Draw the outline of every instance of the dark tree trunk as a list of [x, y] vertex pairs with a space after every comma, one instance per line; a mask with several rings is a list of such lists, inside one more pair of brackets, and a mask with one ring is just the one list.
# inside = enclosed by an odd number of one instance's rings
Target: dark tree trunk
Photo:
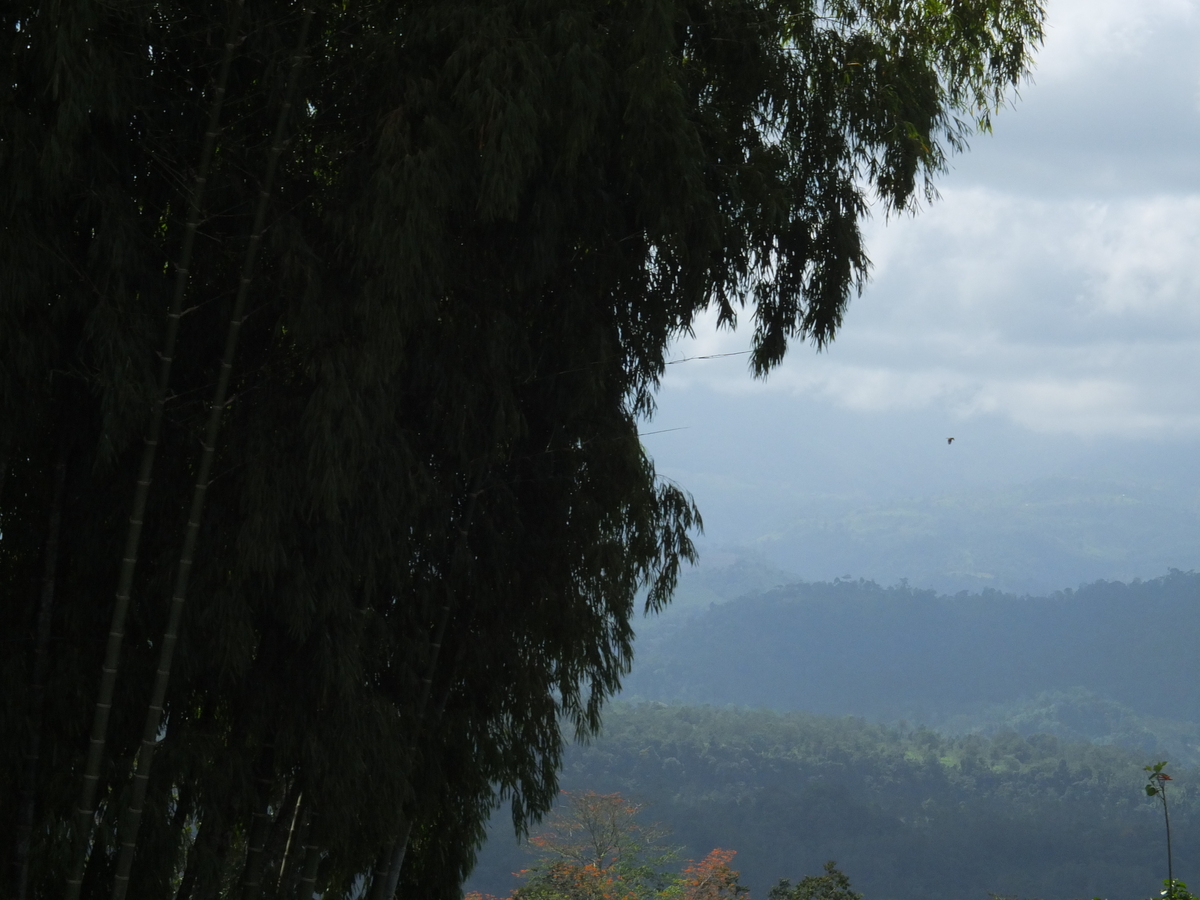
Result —
[[131, 870], [167, 693], [175, 648], [177, 644], [208, 487], [240, 333], [246, 317], [246, 306], [258, 252], [265, 231], [267, 211], [277, 166], [285, 144], [285, 135], [293, 98], [305, 58], [304, 52], [315, 7], [308, 5], [304, 11], [260, 191], [250, 238], [246, 251], [209, 416], [166, 626], [160, 648], [160, 656], [145, 721], [129, 803], [127, 807], [111, 900], [124, 900]]
[[33, 668], [29, 689], [27, 713], [28, 743], [25, 750], [14, 862], [14, 897], [18, 900], [25, 900], [28, 890], [30, 849], [36, 808], [37, 785], [46, 682], [49, 668], [49, 644], [54, 600], [59, 543], [69, 448], [64, 440], [55, 469], [49, 518], [44, 554], [44, 569], [37, 618]]
[[265, 871], [268, 864], [281, 856], [294, 823], [300, 793], [298, 781], [292, 783], [280, 804], [273, 822], [265, 810], [261, 816], [256, 815], [256, 820], [252, 835], [253, 844], [249, 847], [241, 885], [243, 900], [257, 900], [262, 892]]
[[314, 823], [317, 816], [316, 812], [309, 812], [308, 819], [307, 838], [302, 847], [302, 866], [297, 883], [297, 887], [294, 897], [298, 900], [312, 900], [316, 887], [316, 883], [322, 858], [322, 851], [320, 846], [314, 839]]
[[393, 847], [390, 845], [380, 850], [371, 874], [371, 890], [369, 900], [383, 900], [389, 874], [389, 870]]
[[303, 864], [303, 847], [306, 840], [310, 815], [302, 792], [297, 800], [287, 832], [287, 837], [278, 869], [275, 875], [272, 895], [278, 900], [293, 896], [298, 880], [298, 866]]
[[[422, 734], [434, 731], [428, 724], [430, 703], [446, 637], [456, 604], [452, 585], [446, 583], [444, 602], [430, 649], [430, 660], [423, 680], [415, 718], [412, 738], [404, 763], [406, 779], [411, 779], [419, 742]], [[411, 816], [405, 816], [401, 822], [399, 833], [386, 856], [386, 878], [383, 882], [381, 891], [373, 892], [372, 900], [394, 900], [413, 827]], [[457, 534], [451, 551], [450, 566], [452, 573], [459, 560], [467, 558], [467, 543], [471, 524], [486, 475], [477, 475], [467, 498], [467, 504], [457, 527]], [[440, 720], [446, 697], [440, 696], [432, 719]], [[453, 681], [452, 672], [459, 665], [462, 655], [460, 651], [453, 660], [448, 685]]]
[[402, 826], [401, 831], [392, 849], [389, 869], [383, 895], [384, 900], [392, 900], [395, 896], [407, 849], [408, 844], [412, 829], [411, 817], [406, 819]]
[[142, 530], [167, 396], [197, 230], [201, 221], [204, 195], [216, 143], [229, 75], [235, 53], [244, 0], [237, 0], [224, 47], [224, 54], [216, 81], [198, 167], [192, 191], [163, 346], [158, 384], [146, 436], [131, 510], [91, 731], [76, 821], [71, 869], [68, 875], [65, 894], [67, 900], [79, 900], [94, 820], [97, 789], [107, 738], [109, 712], [112, 706]]

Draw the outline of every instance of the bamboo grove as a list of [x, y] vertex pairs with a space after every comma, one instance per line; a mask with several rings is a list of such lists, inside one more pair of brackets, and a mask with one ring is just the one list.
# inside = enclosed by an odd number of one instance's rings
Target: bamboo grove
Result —
[[0, 10], [6, 49], [0, 107], [0, 805], [7, 898], [457, 897], [495, 803], [508, 797], [519, 829], [549, 808], [565, 740], [597, 731], [602, 707], [631, 665], [634, 604], [665, 604], [701, 520], [687, 494], [657, 475], [640, 442], [670, 342], [712, 306], [729, 327], [748, 309], [754, 334], [753, 371], [764, 375], [795, 341], [829, 342], [867, 268], [858, 228], [872, 192], [888, 210], [907, 209], [1026, 73], [1042, 22], [1034, 0], [442, 0], [438, 2], [264, 0], [10, 0]]

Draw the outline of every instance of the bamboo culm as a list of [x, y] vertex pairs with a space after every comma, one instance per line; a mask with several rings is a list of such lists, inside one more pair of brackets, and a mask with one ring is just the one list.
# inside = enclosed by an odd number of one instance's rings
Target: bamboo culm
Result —
[[293, 845], [298, 846], [303, 839], [308, 814], [304, 811], [304, 797], [301, 791], [296, 800], [289, 822], [279, 868], [274, 877], [276, 896], [288, 896], [288, 885], [284, 875], [295, 869], [293, 865], [290, 870], [288, 864], [292, 859]]
[[371, 873], [371, 891], [369, 900], [383, 900], [385, 888], [389, 877], [391, 861], [394, 853], [395, 842], [380, 850], [374, 867]]
[[412, 828], [411, 817], [406, 817], [392, 850], [389, 869], [383, 895], [386, 900], [391, 900], [395, 897]]
[[302, 846], [303, 865], [295, 896], [300, 900], [313, 900], [316, 890], [316, 882], [323, 853], [321, 848], [312, 838], [316, 816], [316, 812], [308, 812], [308, 840]]
[[277, 894], [280, 900], [289, 900], [300, 895], [300, 881], [303, 876], [310, 850], [315, 850], [310, 840], [310, 834], [313, 817], [311, 807], [304, 797], [300, 805], [301, 813], [299, 824], [295, 834], [294, 851], [290, 851], [285, 861], [286, 867], [281, 866], [281, 880]]
[[249, 849], [242, 879], [242, 892], [244, 900], [256, 900], [261, 895], [266, 862], [281, 852], [287, 840], [288, 828], [293, 820], [300, 793], [298, 783], [294, 782], [287, 791], [273, 821], [267, 808], [259, 821], [259, 833], [252, 839], [254, 843]]
[[197, 232], [201, 218], [205, 190], [214, 153], [229, 74], [237, 46], [244, 0], [236, 0], [210, 109], [178, 261], [162, 351], [159, 377], [144, 445], [128, 526], [90, 736], [79, 804], [77, 808], [72, 863], [66, 886], [66, 900], [78, 900], [94, 824], [96, 791], [106, 744], [109, 714], [111, 710], [135, 571], [143, 522], [155, 461], [175, 350]]
[[14, 861], [14, 897], [18, 900], [25, 900], [28, 891], [30, 850], [36, 806], [36, 785], [38, 773], [46, 681], [49, 667], [49, 644], [56, 580], [58, 552], [69, 450], [65, 440], [61, 447], [54, 474], [50, 513], [44, 552], [44, 570], [36, 625], [34, 658], [27, 708], [28, 742], [24, 760]]
[[[400, 833], [391, 850], [391, 861], [383, 891], [378, 895], [385, 900], [394, 900], [406, 855], [407, 845], [412, 833], [412, 822], [407, 817], [402, 824]], [[465, 658], [466, 642], [460, 645], [450, 669], [451, 674], [432, 711], [432, 726], [436, 727], [440, 721], [448, 701], [452, 685], [452, 677]], [[410, 768], [415, 755], [415, 747], [412, 747], [407, 764]]]
[[[447, 586], [445, 599], [431, 648], [431, 660], [424, 679], [413, 730], [413, 737], [407, 752], [404, 764], [406, 779], [410, 777], [415, 758], [420, 732], [424, 725], [438, 663], [454, 605], [452, 589]], [[377, 888], [373, 890], [372, 900], [394, 900], [412, 829], [411, 817], [405, 816], [401, 823], [400, 831], [387, 856], [387, 873], [381, 892]], [[465, 554], [470, 525], [481, 490], [481, 477], [476, 482], [469, 496], [468, 504], [458, 528], [458, 536], [452, 557]], [[375, 884], [379, 885], [378, 873]]]
[[240, 881], [240, 889], [244, 892], [248, 882], [257, 879], [258, 866], [267, 843], [272, 823], [270, 811], [274, 787], [272, 779], [274, 746], [273, 739], [262, 750], [257, 766], [256, 789], [257, 805], [252, 814], [250, 827], [246, 839], [246, 848], [242, 874]]
[[257, 254], [265, 228], [268, 203], [278, 162], [284, 148], [286, 127], [298, 78], [304, 62], [304, 50], [315, 7], [307, 5], [304, 12], [263, 181], [243, 265], [207, 426], [166, 626], [160, 647], [160, 656], [137, 758], [137, 766], [124, 819], [116, 873], [113, 884], [112, 900], [123, 900], [126, 894], [155, 750], [157, 746], [175, 646], [177, 642], [198, 535], [232, 370]]

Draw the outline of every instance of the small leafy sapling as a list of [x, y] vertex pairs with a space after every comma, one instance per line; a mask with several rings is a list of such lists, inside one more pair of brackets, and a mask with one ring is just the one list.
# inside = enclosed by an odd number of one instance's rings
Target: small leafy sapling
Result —
[[823, 876], [807, 876], [794, 886], [787, 880], [782, 880], [768, 892], [768, 900], [862, 900], [862, 895], [852, 890], [848, 877], [837, 868], [835, 862], [831, 860], [825, 863]]
[[[1147, 796], [1160, 798], [1163, 808], [1166, 833], [1166, 840], [1168, 871], [1168, 877], [1165, 883], [1167, 889], [1163, 892], [1168, 900], [1176, 900], [1176, 884], [1173, 877], [1169, 810], [1167, 796], [1167, 782], [1172, 780], [1170, 775], [1165, 772], [1167, 761], [1163, 761], [1144, 767], [1144, 771], [1149, 774], [1145, 789]], [[1186, 894], [1186, 886], [1179, 885], [1184, 890]]]
[[1165, 888], [1159, 894], [1157, 898], [1151, 898], [1151, 900], [1191, 900], [1200, 900], [1193, 894], [1189, 891], [1185, 882], [1178, 880], [1167, 879], [1163, 883]]
[[[1200, 900], [1200, 898], [1189, 891], [1185, 882], [1179, 880], [1167, 879], [1163, 883], [1165, 888], [1154, 897], [1147, 898], [1147, 900], [1192, 900]], [[992, 894], [993, 900], [999, 900], [998, 895]], [[1092, 900], [1105, 900], [1105, 898], [1093, 897]]]

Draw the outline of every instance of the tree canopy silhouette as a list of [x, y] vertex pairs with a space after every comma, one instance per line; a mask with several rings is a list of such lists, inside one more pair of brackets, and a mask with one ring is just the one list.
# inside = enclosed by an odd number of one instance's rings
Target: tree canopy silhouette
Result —
[[668, 344], [712, 306], [726, 325], [751, 310], [754, 372], [765, 374], [795, 341], [829, 342], [868, 266], [858, 227], [872, 194], [889, 210], [908, 208], [1025, 74], [1042, 22], [1037, 0], [714, 0], [436, 2], [241, 0], [53, 3], [13, 0], [0, 11], [7, 47], [0, 110], [0, 622], [7, 644], [0, 673], [0, 806], [21, 812], [0, 822], [12, 896], [90, 897], [332, 896], [368, 882], [373, 896], [455, 897], [497, 798], [510, 797], [518, 828], [551, 805], [565, 736], [595, 731], [603, 704], [630, 666], [634, 599], [645, 588], [650, 610], [666, 602], [700, 519], [688, 496], [658, 476], [638, 439], [638, 422], [650, 415]]

